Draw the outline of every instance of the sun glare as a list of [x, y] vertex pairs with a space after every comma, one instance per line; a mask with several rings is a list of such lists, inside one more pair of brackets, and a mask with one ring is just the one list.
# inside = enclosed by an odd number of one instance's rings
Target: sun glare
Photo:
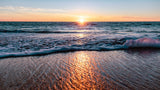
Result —
[[79, 20], [80, 23], [84, 23], [84, 19], [82, 18], [80, 19]]
[[80, 25], [84, 25], [86, 20], [85, 19], [83, 16], [80, 16], [78, 20], [78, 22]]

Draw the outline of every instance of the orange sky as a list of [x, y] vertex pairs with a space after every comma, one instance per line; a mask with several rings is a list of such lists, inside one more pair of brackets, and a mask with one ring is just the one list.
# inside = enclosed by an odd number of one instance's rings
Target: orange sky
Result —
[[7, 0], [5, 0], [0, 1], [0, 21], [67, 21], [67, 22], [71, 21], [75, 22], [80, 20], [78, 19], [82, 19], [87, 22], [92, 21], [160, 21], [160, 11], [159, 13], [160, 7], [160, 0], [136, 0], [132, 1], [128, 0], [112, 0], [114, 1], [108, 0], [84, 0], [80, 1], [68, 0], [69, 1], [63, 0], [58, 1], [50, 0], [43, 1], [41, 0], [37, 1], [29, 0], [20, 0], [22, 1], [16, 0], [11, 0], [13, 1]]
[[141, 16], [125, 15], [127, 16], [121, 15], [102, 14], [98, 14], [94, 12], [84, 11], [86, 12], [63, 12], [57, 13], [38, 11], [26, 10], [28, 11], [24, 10], [19, 10], [19, 11], [17, 10], [16, 12], [12, 12], [4, 11], [4, 12], [0, 14], [0, 21], [71, 21], [76, 22], [74, 21], [79, 21], [79, 19], [85, 19], [83, 20], [87, 22], [92, 21], [160, 21], [160, 17], [157, 16], [153, 17]]

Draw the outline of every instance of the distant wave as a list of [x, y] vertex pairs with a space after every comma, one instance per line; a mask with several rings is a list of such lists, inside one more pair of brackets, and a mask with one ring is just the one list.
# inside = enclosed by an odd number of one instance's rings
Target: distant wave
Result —
[[160, 31], [135, 31], [138, 33], [160, 33]]
[[75, 32], [61, 31], [43, 31], [41, 30], [42, 31], [39, 30], [35, 31], [37, 30], [33, 31], [29, 30], [28, 31], [20, 30], [8, 30], [0, 29], [0, 32], [13, 33], [77, 33], [79, 32]]
[[[82, 28], [76, 28], [72, 29], [74, 28], [69, 28], [65, 30], [66, 29], [62, 30], [63, 29], [55, 30], [51, 30], [53, 29], [49, 30], [50, 29], [47, 30], [40, 29], [26, 30], [10, 30], [0, 29], [0, 32], [7, 33], [45, 33], [43, 34], [48, 33], [91, 33], [89, 32], [98, 33], [109, 33], [110, 32], [119, 33], [119, 31], [114, 31], [117, 29], [111, 30], [101, 30], [101, 28], [92, 28], [84, 27]], [[144, 30], [140, 31], [126, 30], [122, 31], [124, 30], [120, 31], [125, 33], [126, 32], [144, 33], [160, 33], [160, 31], [154, 30], [150, 31]]]
[[[33, 30], [35, 29], [31, 30], [10, 30], [0, 29], [0, 32], [7, 33], [83, 33], [96, 32], [97, 33], [94, 28], [93, 30], [90, 28], [77, 28], [73, 30], [72, 29], [64, 30], [59, 29], [61, 30], [37, 30], [39, 29]], [[86, 30], [84, 32], [80, 30]]]

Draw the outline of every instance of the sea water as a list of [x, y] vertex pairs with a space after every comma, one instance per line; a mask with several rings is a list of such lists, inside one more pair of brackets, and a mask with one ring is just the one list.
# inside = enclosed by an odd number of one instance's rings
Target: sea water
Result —
[[126, 49], [130, 49], [130, 47], [137, 47], [141, 48], [145, 47], [154, 48], [152, 47], [160, 48], [160, 22], [87, 22], [82, 24], [75, 22], [0, 22], [0, 58], [10, 57], [17, 56], [40, 55], [58, 52], [80, 51], [104, 51], [113, 50]]

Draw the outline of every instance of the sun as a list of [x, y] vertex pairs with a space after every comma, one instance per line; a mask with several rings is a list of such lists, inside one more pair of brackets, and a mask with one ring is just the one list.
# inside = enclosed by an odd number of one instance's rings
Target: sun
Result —
[[80, 16], [79, 16], [78, 20], [77, 20], [80, 25], [84, 25], [86, 21], [85, 18], [86, 17]]
[[85, 19], [84, 21], [84, 18], [80, 18], [78, 21], [80, 22], [78, 23], [84, 23]]

